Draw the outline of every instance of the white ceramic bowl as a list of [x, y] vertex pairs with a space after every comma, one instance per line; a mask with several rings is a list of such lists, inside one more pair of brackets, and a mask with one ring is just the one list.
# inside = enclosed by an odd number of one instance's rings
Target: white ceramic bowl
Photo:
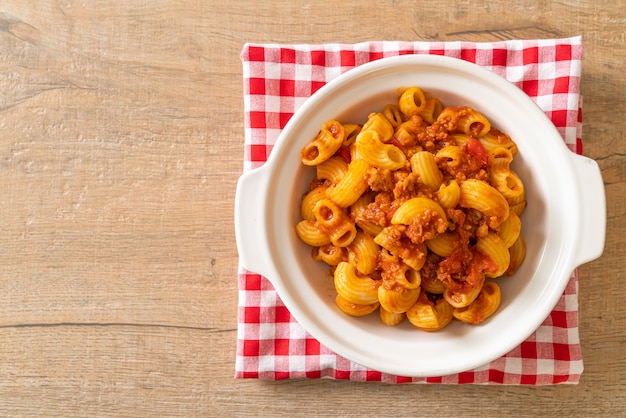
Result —
[[[266, 165], [241, 176], [237, 186], [235, 209], [236, 240], [242, 266], [269, 279], [292, 314], [310, 334], [339, 355], [369, 368], [396, 375], [421, 377], [451, 374], [481, 366], [512, 350], [537, 329], [556, 304], [576, 266], [600, 257], [604, 246], [606, 218], [604, 186], [598, 166], [593, 160], [579, 156], [569, 150], [554, 126], [541, 109], [517, 87], [491, 72], [471, 63], [447, 57], [424, 55], [407, 55], [378, 60], [355, 68], [329, 82], [302, 105], [283, 130]], [[525, 183], [528, 206], [522, 217], [523, 233], [527, 246], [527, 258], [514, 277], [497, 279], [502, 291], [501, 306], [496, 314], [480, 326], [470, 326], [454, 321], [441, 332], [428, 333], [413, 329], [407, 321], [393, 327], [382, 325], [376, 313], [362, 319], [345, 315], [334, 304], [335, 291], [326, 266], [311, 259], [311, 249], [297, 238], [293, 227], [299, 220], [300, 199], [314, 173], [313, 169], [304, 167], [299, 158], [300, 149], [317, 134], [323, 122], [331, 118], [355, 122], [366, 120], [368, 114], [397, 99], [397, 87], [416, 85], [438, 97], [447, 105], [467, 105], [485, 114], [492, 124], [510, 135], [516, 141], [519, 151], [513, 167]]]

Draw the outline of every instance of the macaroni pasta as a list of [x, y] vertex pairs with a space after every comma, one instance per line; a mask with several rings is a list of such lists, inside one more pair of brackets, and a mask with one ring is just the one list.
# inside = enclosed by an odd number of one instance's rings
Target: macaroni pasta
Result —
[[493, 127], [487, 117], [469, 107], [444, 107], [442, 102], [417, 86], [398, 90], [398, 100], [369, 115], [367, 120], [349, 124], [330, 119], [321, 128], [319, 133], [301, 151], [302, 164], [315, 168], [315, 176], [300, 203], [301, 220], [294, 228], [302, 241], [313, 247], [312, 258], [329, 266], [337, 293], [335, 301], [339, 309], [348, 315], [363, 316], [378, 311], [381, 323], [392, 326], [400, 323], [406, 318], [413, 327], [426, 331], [439, 331], [454, 320], [469, 324], [480, 324], [498, 311], [501, 296], [498, 278], [512, 275], [523, 262], [526, 252], [520, 216], [526, 207], [524, 184], [510, 166], [518, 150], [514, 141], [506, 134]]

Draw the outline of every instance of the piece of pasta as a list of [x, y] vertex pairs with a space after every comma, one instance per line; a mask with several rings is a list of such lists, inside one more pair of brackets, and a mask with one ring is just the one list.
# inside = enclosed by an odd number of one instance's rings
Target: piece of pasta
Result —
[[509, 267], [510, 263], [510, 253], [503, 239], [497, 234], [490, 231], [486, 236], [479, 238], [476, 244], [476, 249], [486, 256], [497, 265], [496, 271], [485, 271], [485, 276], [491, 278], [495, 278], [499, 277], [505, 273]]
[[443, 108], [442, 102], [439, 99], [431, 97], [427, 97], [424, 107], [417, 113], [429, 124], [434, 123], [441, 112], [442, 112]]
[[425, 127], [423, 121], [420, 117], [414, 115], [406, 120], [396, 127], [394, 135], [400, 145], [407, 147], [411, 147], [415, 145], [417, 137], [419, 133], [424, 131]]
[[346, 173], [338, 183], [329, 187], [326, 192], [327, 196], [339, 206], [345, 208], [356, 202], [359, 198], [368, 188], [367, 175], [370, 165], [360, 158], [356, 160], [352, 160], [348, 166]]
[[388, 289], [384, 286], [378, 286], [378, 299], [381, 306], [386, 310], [393, 313], [404, 313], [416, 303], [421, 291], [419, 287], [414, 289], [399, 288], [395, 287], [392, 289]]
[[319, 247], [314, 247], [312, 251], [312, 258], [316, 261], [321, 261], [331, 266], [335, 266], [339, 264], [339, 263], [348, 259], [345, 248], [340, 247], [336, 247], [331, 244], [327, 244]]
[[390, 312], [385, 309], [380, 305], [379, 314], [382, 323], [389, 326], [393, 326], [397, 325], [402, 322], [405, 317], [405, 313], [396, 313]]
[[316, 166], [316, 175], [317, 179], [322, 180], [328, 180], [331, 184], [335, 185], [340, 182], [345, 175], [348, 170], [348, 164], [344, 158], [338, 156], [334, 156]]
[[410, 290], [419, 289], [421, 282], [421, 275], [419, 271], [414, 269], [400, 261], [393, 263], [393, 256], [383, 251], [381, 253], [381, 259], [391, 260], [391, 264], [387, 264], [387, 268], [383, 267], [384, 275], [384, 279], [386, 286], [396, 288], [394, 287]]
[[465, 152], [462, 147], [454, 145], [449, 145], [439, 150], [435, 155], [436, 161], [440, 164], [444, 164], [449, 167], [458, 167], [462, 163], [465, 158]]
[[524, 192], [524, 185], [517, 173], [512, 170], [508, 170], [506, 171], [491, 171], [490, 180], [491, 184], [506, 198], [515, 198], [522, 195]]
[[525, 200], [519, 203], [511, 204], [510, 205], [510, 211], [515, 213], [519, 216], [521, 216], [525, 209], [527, 205], [527, 203]]
[[508, 170], [511, 163], [513, 159], [513, 155], [508, 149], [501, 147], [496, 147], [488, 150], [488, 154], [491, 161], [491, 166], [492, 170]]
[[515, 243], [520, 235], [521, 231], [521, 220], [518, 215], [514, 211], [510, 211], [509, 215], [505, 221], [501, 224], [499, 229], [498, 234], [502, 239], [506, 247], [509, 248]]
[[510, 276], [514, 274], [524, 261], [526, 254], [526, 245], [522, 235], [519, 235], [518, 239], [515, 242], [509, 249], [510, 257], [510, 263], [505, 275]]
[[384, 108], [382, 113], [392, 126], [396, 128], [401, 125], [404, 121], [403, 115], [397, 105], [393, 104], [387, 104]]
[[525, 193], [525, 190], [523, 190], [522, 194], [518, 196], [506, 198], [506, 199], [509, 204], [510, 211], [515, 212], [518, 216], [521, 216], [525, 209], [527, 205]]
[[509, 135], [505, 134], [497, 129], [492, 127], [488, 133], [478, 139], [483, 145], [488, 152], [495, 148], [506, 148], [513, 155], [517, 154], [518, 150], [516, 143], [513, 141]]
[[451, 321], [453, 317], [453, 307], [444, 299], [440, 298], [433, 302], [428, 297], [426, 292], [422, 292], [417, 301], [406, 313], [406, 317], [413, 326], [421, 330], [430, 332], [440, 330], [447, 326]]
[[327, 198], [317, 202], [313, 210], [314, 215], [316, 219], [315, 225], [324, 233], [328, 236], [332, 244], [339, 247], [347, 247], [353, 241], [356, 236], [356, 228], [354, 224], [347, 214], [334, 202]]
[[430, 251], [442, 257], [447, 257], [451, 255], [461, 244], [460, 237], [458, 233], [454, 231], [449, 231], [438, 235], [434, 238], [426, 241], [425, 243]]
[[396, 285], [400, 286], [405, 289], [410, 290], [419, 288], [421, 284], [421, 275], [418, 269], [417, 271], [404, 263], [394, 277]]
[[419, 151], [412, 155], [410, 162], [412, 172], [418, 175], [420, 181], [434, 191], [438, 191], [443, 181], [443, 175], [439, 169], [436, 162], [435, 157], [430, 151]]
[[511, 207], [522, 204], [526, 204], [525, 188], [520, 195], [518, 195], [511, 197], [506, 198], [507, 202], [508, 202], [510, 207]]
[[316, 226], [316, 222], [312, 220], [303, 220], [298, 222], [296, 226], [296, 233], [301, 240], [307, 244], [314, 247], [320, 247], [331, 243], [331, 239]]
[[425, 216], [428, 212], [438, 216], [441, 224], [447, 224], [447, 219], [445, 211], [438, 203], [431, 199], [420, 197], [415, 197], [417, 198], [410, 199], [403, 203], [394, 213], [391, 219], [391, 224], [398, 224], [409, 225], [413, 223], [416, 218]]
[[435, 295], [442, 295], [446, 289], [445, 285], [442, 281], [438, 279], [436, 275], [421, 275], [421, 282], [420, 286], [422, 290]]
[[481, 113], [468, 108], [466, 114], [459, 118], [457, 125], [458, 130], [468, 135], [478, 138], [485, 136], [491, 130], [491, 125], [488, 119]]
[[313, 212], [313, 209], [319, 200], [326, 198], [326, 190], [329, 186], [321, 185], [316, 187], [305, 194], [302, 199], [301, 206], [301, 218], [304, 220], [315, 220], [315, 216]]
[[382, 229], [374, 238], [374, 242], [395, 256], [401, 258], [404, 263], [415, 271], [419, 271], [425, 263], [426, 257], [426, 246], [423, 244], [418, 244], [402, 239], [402, 231], [396, 227], [390, 226]]
[[368, 315], [372, 313], [378, 309], [380, 305], [378, 302], [363, 305], [353, 303], [347, 300], [338, 294], [335, 299], [335, 301], [340, 310], [346, 314], [351, 316], [360, 317]]
[[484, 214], [489, 220], [489, 227], [495, 229], [509, 216], [509, 206], [507, 201], [500, 192], [486, 182], [475, 179], [468, 179], [460, 183], [461, 193], [459, 203], [461, 207], [474, 209]]
[[455, 145], [461, 147], [467, 144], [469, 141], [470, 136], [466, 134], [462, 133], [453, 133], [452, 136], [454, 140]]
[[420, 88], [416, 87], [410, 87], [403, 91], [399, 98], [398, 102], [398, 106], [401, 112], [408, 118], [419, 113], [426, 105], [426, 98], [424, 92]]
[[444, 299], [454, 308], [462, 308], [470, 305], [476, 298], [479, 294], [482, 288], [484, 281], [484, 274], [479, 281], [474, 286], [466, 289], [460, 290], [455, 290], [448, 288], [445, 289], [443, 293]]
[[363, 159], [362, 155], [360, 153], [358, 148], [357, 147], [356, 140], [360, 134], [360, 131], [359, 133], [355, 139], [355, 141], [349, 146], [350, 160], [353, 161], [351, 160]]
[[355, 143], [358, 156], [372, 166], [379, 168], [393, 170], [397, 170], [405, 166], [407, 162], [406, 156], [401, 149], [394, 145], [388, 144], [382, 142], [378, 133], [373, 130], [362, 130], [359, 134]]
[[452, 179], [446, 183], [442, 183], [436, 193], [437, 199], [442, 207], [442, 208], [447, 209], [455, 208], [458, 204], [460, 200], [460, 193], [461, 195], [460, 187], [457, 181]]
[[376, 267], [377, 259], [379, 248], [375, 242], [371, 235], [363, 232], [357, 231], [356, 237], [348, 247], [349, 260], [361, 274], [368, 275], [373, 272]]
[[344, 140], [342, 144], [343, 147], [350, 147], [355, 141], [361, 129], [360, 125], [352, 123], [343, 124], [344, 130]]
[[491, 165], [490, 174], [490, 182], [506, 199], [516, 199], [524, 194], [524, 187], [523, 183], [517, 174], [510, 169], [510, 164], [513, 158], [513, 157], [510, 151], [504, 148], [495, 148], [488, 152]]
[[300, 155], [302, 163], [308, 166], [314, 166], [319, 164], [333, 156], [336, 151], [340, 148], [343, 143], [345, 136], [345, 130], [341, 123], [335, 120], [330, 120], [323, 124], [322, 128], [316, 137], [303, 148]]
[[372, 236], [378, 235], [383, 229], [383, 227], [372, 221], [365, 219], [364, 215], [369, 204], [373, 202], [376, 195], [374, 192], [366, 192], [353, 204], [350, 206], [349, 211], [350, 216], [361, 229]]
[[461, 308], [455, 308], [453, 311], [453, 316], [460, 321], [470, 324], [476, 325], [483, 322], [494, 314], [500, 306], [501, 298], [501, 292], [499, 287], [496, 283], [490, 282], [486, 282], [483, 286], [479, 294], [473, 302], [469, 306]]
[[368, 120], [364, 124], [360, 132], [368, 131], [372, 131], [377, 133], [380, 140], [384, 143], [390, 140], [393, 136], [394, 132], [394, 128], [390, 121], [386, 118], [384, 114], [380, 113], [373, 113], [368, 116]]
[[336, 266], [334, 274], [334, 283], [337, 293], [349, 302], [360, 305], [371, 305], [379, 302], [378, 297], [378, 289], [380, 282], [369, 277], [358, 275], [356, 268], [348, 262], [341, 262]]
[[444, 124], [447, 128], [453, 132], [461, 133], [479, 138], [487, 134], [491, 128], [491, 125], [489, 121], [485, 116], [473, 109], [468, 107], [447, 107], [442, 110], [437, 119], [436, 122]]

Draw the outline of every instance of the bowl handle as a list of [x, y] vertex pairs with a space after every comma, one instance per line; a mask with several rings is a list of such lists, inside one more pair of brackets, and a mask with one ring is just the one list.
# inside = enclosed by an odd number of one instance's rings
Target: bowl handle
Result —
[[272, 263], [267, 241], [267, 235], [265, 215], [265, 203], [269, 176], [263, 166], [243, 174], [238, 180], [235, 197], [235, 235], [239, 258], [240, 266], [249, 271], [267, 276], [271, 269]]
[[580, 198], [579, 205], [581, 213], [581, 229], [579, 237], [578, 252], [575, 257], [576, 266], [589, 262], [601, 256], [604, 249], [605, 242], [607, 214], [606, 213], [606, 201], [605, 190], [601, 172], [597, 163], [592, 159], [582, 156], [576, 154], [572, 154], [572, 160], [574, 164], [576, 179], [580, 193]]

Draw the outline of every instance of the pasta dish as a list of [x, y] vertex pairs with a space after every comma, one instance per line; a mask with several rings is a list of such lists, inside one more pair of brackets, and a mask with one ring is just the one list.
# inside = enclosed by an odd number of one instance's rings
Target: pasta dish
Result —
[[365, 121], [351, 124], [329, 119], [300, 153], [302, 163], [316, 170], [308, 191], [303, 195], [300, 208], [301, 219], [294, 228], [300, 239], [312, 247], [312, 259], [328, 264], [337, 294], [335, 299], [337, 307], [350, 316], [365, 316], [377, 311], [383, 324], [395, 325], [406, 319], [416, 328], [426, 331], [438, 331], [455, 319], [468, 324], [480, 324], [496, 312], [500, 304], [499, 277], [512, 275], [523, 262], [526, 251], [521, 232], [521, 215], [526, 206], [523, 182], [510, 165], [518, 151], [513, 138], [493, 127], [485, 116], [469, 107], [445, 107], [439, 99], [415, 86], [398, 90], [398, 101], [372, 112]]

